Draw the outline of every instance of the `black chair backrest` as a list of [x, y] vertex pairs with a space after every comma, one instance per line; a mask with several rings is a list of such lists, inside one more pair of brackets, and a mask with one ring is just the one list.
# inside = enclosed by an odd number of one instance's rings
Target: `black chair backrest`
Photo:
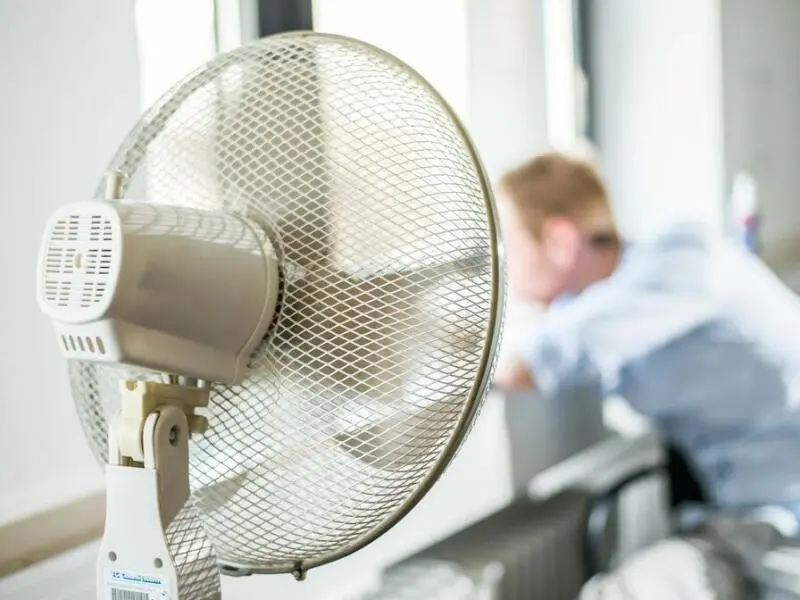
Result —
[[502, 576], [496, 584], [492, 598], [499, 600], [528, 600], [535, 598], [554, 600], [575, 600], [589, 575], [586, 562], [586, 531], [591, 495], [581, 490], [568, 490], [550, 498], [537, 501], [521, 498], [486, 518], [421, 551], [411, 559], [444, 562], [456, 565], [464, 572], [473, 574], [481, 572], [487, 565], [494, 564], [502, 566]]
[[707, 504], [710, 499], [697, 478], [693, 468], [679, 449], [671, 444], [667, 446], [667, 468], [670, 490], [670, 508], [675, 508], [685, 503], [696, 503]]

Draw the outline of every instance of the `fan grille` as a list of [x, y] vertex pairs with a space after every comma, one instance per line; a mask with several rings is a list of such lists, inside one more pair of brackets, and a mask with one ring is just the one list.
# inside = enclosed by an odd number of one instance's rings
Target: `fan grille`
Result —
[[[483, 172], [456, 119], [427, 84], [403, 64], [368, 45], [341, 37], [304, 33], [272, 37], [219, 57], [174, 87], [141, 119], [109, 167], [128, 174], [126, 196], [156, 202], [238, 212], [263, 226], [280, 255], [284, 283], [280, 310], [270, 335], [254, 357], [248, 378], [241, 385], [213, 387], [209, 433], [193, 442], [191, 471], [195, 502], [221, 562], [256, 571], [281, 572], [316, 566], [358, 549], [389, 527], [422, 496], [451, 458], [470, 425], [485, 392], [497, 341], [503, 294], [494, 209]], [[72, 385], [80, 417], [98, 458], [104, 459], [107, 420], [118, 403], [116, 392], [119, 372], [85, 363], [72, 365]]]

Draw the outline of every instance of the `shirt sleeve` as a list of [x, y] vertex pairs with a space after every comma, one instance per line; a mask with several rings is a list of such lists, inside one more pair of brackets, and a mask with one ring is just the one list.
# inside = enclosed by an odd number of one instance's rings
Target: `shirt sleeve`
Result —
[[593, 376], [600, 376], [606, 393], [612, 393], [618, 384], [620, 372], [626, 364], [641, 358], [707, 322], [717, 313], [714, 298], [714, 279], [710, 258], [713, 244], [703, 228], [676, 225], [646, 247], [630, 249], [612, 276], [559, 307], [550, 310], [541, 328], [528, 345], [525, 361], [542, 391], [552, 391], [568, 382], [580, 383]]

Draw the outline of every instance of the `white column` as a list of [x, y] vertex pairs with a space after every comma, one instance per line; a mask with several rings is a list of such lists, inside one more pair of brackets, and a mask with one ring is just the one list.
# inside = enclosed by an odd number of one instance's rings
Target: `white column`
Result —
[[724, 196], [723, 181], [722, 109], [719, 0], [606, 0], [594, 4], [593, 26], [596, 112], [601, 160], [623, 232], [637, 237], [677, 216], [692, 216], [721, 227]]
[[547, 147], [544, 40], [543, 35], [542, 0], [466, 0], [467, 10], [468, 54], [467, 103], [466, 121], [492, 180], [500, 176], [502, 172]]

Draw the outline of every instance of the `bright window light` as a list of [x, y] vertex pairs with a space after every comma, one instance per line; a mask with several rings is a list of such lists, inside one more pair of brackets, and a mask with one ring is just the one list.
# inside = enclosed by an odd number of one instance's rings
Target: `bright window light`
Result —
[[419, 72], [441, 93], [459, 116], [466, 117], [467, 95], [467, 39], [466, 0], [313, 0], [314, 30], [350, 36], [375, 45], [397, 56]]
[[135, 4], [141, 79], [141, 98], [143, 107], [149, 107], [175, 82], [214, 56], [216, 49], [215, 0], [137, 0]]
[[578, 69], [575, 59], [575, 45], [573, 4], [571, 0], [544, 0], [543, 4], [547, 118], [549, 142], [554, 148], [562, 150], [573, 150], [579, 142], [578, 110], [576, 88]]

